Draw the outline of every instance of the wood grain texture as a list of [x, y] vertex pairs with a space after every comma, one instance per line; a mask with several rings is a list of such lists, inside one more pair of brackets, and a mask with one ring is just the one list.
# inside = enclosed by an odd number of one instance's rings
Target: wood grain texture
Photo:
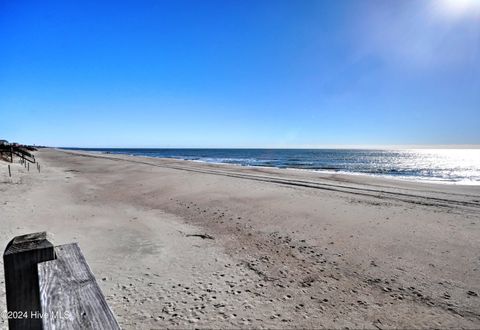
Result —
[[38, 264], [38, 272], [43, 325], [43, 329], [120, 329], [117, 322], [104, 297], [78, 245], [74, 243], [55, 247], [57, 259]]
[[38, 280], [37, 265], [40, 262], [55, 259], [53, 244], [48, 241], [48, 237], [46, 232], [41, 232], [16, 237], [9, 242], [3, 255], [7, 304], [7, 309], [11, 314], [8, 319], [9, 325], [9, 329], [40, 329], [42, 324], [41, 319], [37, 317], [40, 312], [40, 304]]

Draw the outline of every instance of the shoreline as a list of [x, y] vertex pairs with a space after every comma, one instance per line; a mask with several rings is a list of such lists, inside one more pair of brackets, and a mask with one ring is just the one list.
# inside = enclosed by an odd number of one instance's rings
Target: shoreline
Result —
[[[56, 149], [52, 150], [86, 156], [96, 156], [108, 159], [122, 159], [143, 164], [141, 160], [149, 160], [155, 163], [157, 161], [175, 166], [176, 164], [193, 165], [197, 164], [213, 171], [218, 169], [227, 171], [231, 170], [241, 174], [244, 172], [261, 175], [286, 177], [301, 178], [300, 182], [313, 183], [317, 182], [330, 184], [332, 182], [336, 185], [352, 185], [352, 187], [363, 186], [373, 187], [373, 189], [387, 189], [396, 192], [423, 191], [429, 193], [444, 195], [462, 195], [470, 197], [480, 195], [480, 186], [474, 185], [448, 184], [441, 184], [425, 181], [400, 180], [389, 177], [347, 173], [329, 172], [322, 172], [306, 170], [256, 166], [245, 166], [234, 164], [204, 162], [200, 162], [181, 159], [167, 158], [121, 154], [92, 153], [87, 151]], [[144, 164], [152, 164], [149, 162], [145, 162]]]
[[[477, 252], [480, 248], [480, 191], [478, 187], [426, 184], [334, 174], [320, 174], [269, 168], [251, 168], [176, 160], [48, 149], [37, 151], [36, 157], [42, 164], [42, 172], [28, 172], [18, 164], [14, 164], [12, 181], [0, 172], [0, 208], [4, 229], [0, 234], [2, 245], [16, 235], [45, 230], [55, 234], [55, 244], [77, 241], [123, 329], [174, 328], [433, 328], [479, 328], [480, 284], [478, 280], [480, 265]], [[196, 234], [207, 234], [214, 239], [202, 239]]]
[[348, 171], [342, 170], [318, 169], [314, 169], [294, 167], [286, 167], [258, 165], [252, 165], [237, 163], [218, 162], [198, 159], [190, 159], [179, 157], [160, 157], [144, 155], [140, 155], [102, 151], [87, 150], [79, 149], [54, 148], [52, 149], [63, 151], [76, 151], [96, 154], [115, 155], [123, 155], [133, 157], [151, 158], [155, 159], [170, 160], [174, 160], [212, 164], [221, 165], [226, 165], [239, 166], [247, 168], [260, 168], [285, 170], [304, 171], [328, 175], [334, 174], [371, 177], [374, 178], [389, 179], [408, 182], [427, 183], [443, 185], [474, 186], [480, 186], [480, 181], [465, 179], [459, 181], [422, 176], [410, 176], [361, 172]]

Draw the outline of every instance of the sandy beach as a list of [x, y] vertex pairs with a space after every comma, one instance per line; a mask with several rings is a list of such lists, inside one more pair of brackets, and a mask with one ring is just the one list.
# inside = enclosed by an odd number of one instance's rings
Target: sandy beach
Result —
[[[53, 235], [55, 244], [78, 242], [122, 328], [127, 329], [174, 328], [377, 328], [480, 328], [480, 187], [409, 182], [356, 175], [322, 174], [307, 171], [243, 167], [166, 159], [159, 159], [43, 149], [34, 154], [41, 165], [41, 172], [31, 168], [29, 172], [18, 163], [12, 165], [12, 178], [8, 177], [7, 162], [0, 162], [0, 240], [3, 248], [13, 236], [46, 230]], [[5, 310], [5, 291], [2, 266], [0, 280], [1, 311]], [[6, 320], [2, 319], [1, 328], [7, 328]]]

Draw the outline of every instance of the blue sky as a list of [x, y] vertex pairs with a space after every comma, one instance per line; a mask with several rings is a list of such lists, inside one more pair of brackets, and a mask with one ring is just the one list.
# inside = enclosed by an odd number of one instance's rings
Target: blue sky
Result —
[[233, 0], [213, 1], [46, 1], [0, 1], [0, 137], [13, 141], [60, 146], [99, 147], [300, 147], [432, 144], [480, 144], [480, 0], [326, 1]]

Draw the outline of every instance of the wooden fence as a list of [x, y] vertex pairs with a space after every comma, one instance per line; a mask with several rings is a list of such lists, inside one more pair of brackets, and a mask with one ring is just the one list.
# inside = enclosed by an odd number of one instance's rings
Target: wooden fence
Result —
[[35, 156], [29, 151], [35, 151], [36, 149], [31, 147], [25, 146], [2, 145], [1, 145], [0, 146], [0, 154], [5, 154], [9, 155], [10, 159], [10, 162], [14, 163], [13, 162], [13, 155], [17, 156], [21, 158], [23, 162], [26, 162], [35, 163]]
[[120, 329], [118, 324], [101, 291], [77, 243], [55, 246], [49, 241], [46, 233], [42, 232], [15, 237], [8, 245], [4, 253], [4, 261], [8, 323], [10, 329]]

